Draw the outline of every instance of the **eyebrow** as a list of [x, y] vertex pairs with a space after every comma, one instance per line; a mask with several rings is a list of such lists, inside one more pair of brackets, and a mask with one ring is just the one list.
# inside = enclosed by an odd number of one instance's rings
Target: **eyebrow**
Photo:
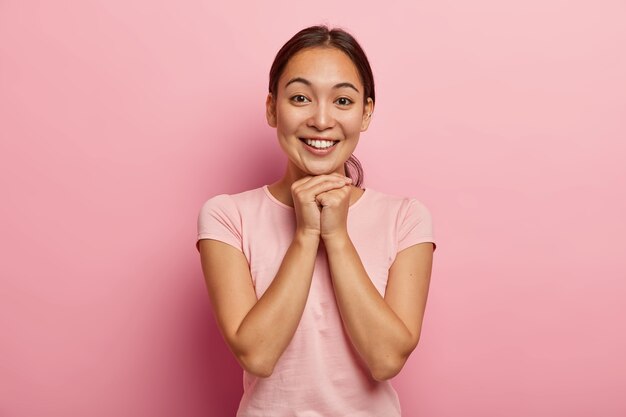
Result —
[[[291, 84], [297, 82], [303, 83], [304, 84], [311, 87], [312, 83], [310, 81], [304, 78], [300, 77], [296, 77], [291, 79], [285, 84], [285, 88]], [[346, 88], [350, 88], [354, 90], [359, 94], [359, 90], [351, 83], [347, 82], [342, 82], [337, 84], [332, 87], [333, 89]]]

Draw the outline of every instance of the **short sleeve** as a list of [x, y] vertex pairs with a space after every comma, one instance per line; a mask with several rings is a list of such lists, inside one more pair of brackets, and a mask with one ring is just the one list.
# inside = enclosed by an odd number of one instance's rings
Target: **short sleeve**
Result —
[[409, 199], [402, 221], [400, 223], [398, 231], [398, 252], [411, 246], [419, 243], [430, 242], [436, 247], [433, 231], [432, 217], [428, 209], [420, 201], [413, 199]]
[[199, 251], [199, 241], [205, 239], [214, 239], [228, 244], [242, 251], [241, 227], [241, 218], [238, 209], [231, 196], [223, 194], [211, 198], [203, 204], [198, 217], [197, 228], [197, 236], [196, 247]]

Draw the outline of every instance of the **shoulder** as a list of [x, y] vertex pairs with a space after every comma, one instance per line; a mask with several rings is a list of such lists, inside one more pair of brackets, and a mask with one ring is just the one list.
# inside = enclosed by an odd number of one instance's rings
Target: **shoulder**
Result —
[[245, 207], [251, 205], [253, 205], [263, 198], [263, 194], [264, 192], [262, 187], [254, 189], [248, 190], [242, 192], [231, 194], [219, 194], [212, 197], [205, 201], [202, 206], [201, 212], [214, 211], [236, 212]]
[[435, 244], [433, 229], [433, 223], [430, 211], [424, 203], [415, 197], [400, 196], [386, 193], [370, 189], [368, 189], [369, 212], [367, 217], [381, 219], [387, 219], [388, 224], [394, 224], [395, 234], [398, 244], [398, 251], [417, 243], [428, 242]]
[[221, 194], [211, 197], [202, 204], [198, 217], [198, 228], [202, 229], [209, 225], [217, 223], [227, 224], [233, 228], [241, 229], [242, 218], [246, 217], [260, 205], [260, 202], [263, 198], [263, 192], [262, 188], [258, 188], [234, 194]]
[[430, 212], [426, 205], [420, 200], [414, 197], [390, 194], [369, 188], [365, 191], [368, 195], [367, 201], [369, 202], [369, 206], [375, 209], [383, 210], [389, 213], [393, 213], [399, 217], [403, 218], [410, 213], [420, 213], [426, 216], [430, 217]]
[[[262, 189], [254, 189], [235, 194], [221, 194], [213, 196], [203, 203], [198, 216], [197, 225], [197, 238], [196, 247], [198, 247], [198, 242], [203, 239], [212, 239], [221, 241], [230, 244], [241, 251], [241, 246], [243, 230], [243, 219], [259, 204], [256, 204], [262, 196], [263, 191]], [[259, 198], [259, 191], [260, 190], [261, 195]]]

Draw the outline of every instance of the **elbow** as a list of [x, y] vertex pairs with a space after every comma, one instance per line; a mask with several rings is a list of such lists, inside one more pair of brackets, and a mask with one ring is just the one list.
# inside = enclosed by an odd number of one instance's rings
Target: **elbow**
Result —
[[373, 379], [380, 382], [388, 380], [396, 376], [402, 369], [406, 361], [406, 358], [399, 357], [397, 358], [388, 358], [378, 363], [370, 368], [371, 376], [372, 374]]
[[249, 355], [238, 355], [237, 357], [238, 361], [244, 370], [249, 373], [258, 377], [263, 378], [267, 378], [271, 376], [274, 370], [275, 362], [265, 358], [257, 356]]
[[260, 349], [257, 343], [244, 343], [240, 338], [234, 337], [226, 338], [228, 346], [235, 357], [237, 361], [244, 371], [257, 377], [264, 378], [268, 378], [273, 374], [274, 368], [279, 358], [270, 354], [264, 349]]
[[387, 353], [378, 358], [377, 360], [373, 361], [370, 367], [370, 372], [374, 380], [381, 382], [388, 380], [398, 375], [403, 368], [410, 355], [417, 345], [417, 342], [413, 342], [404, 352], [391, 353]]

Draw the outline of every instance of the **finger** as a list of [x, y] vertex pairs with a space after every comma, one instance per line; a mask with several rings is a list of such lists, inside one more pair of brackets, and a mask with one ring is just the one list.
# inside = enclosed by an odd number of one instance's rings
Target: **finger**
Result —
[[321, 192], [336, 188], [342, 187], [350, 183], [344, 178], [327, 176], [324, 178], [318, 178], [316, 177], [311, 179], [305, 183], [292, 187], [292, 195], [304, 197], [307, 199], [312, 200], [315, 195]]
[[337, 174], [331, 174], [327, 175], [321, 175], [313, 177], [311, 180], [301, 185], [303, 190], [307, 190], [316, 186], [324, 182], [330, 182], [346, 184], [351, 183], [351, 179], [347, 177]]
[[311, 179], [310, 184], [313, 184], [319, 182], [330, 180], [332, 181], [337, 180], [351, 181], [352, 180], [348, 177], [337, 173], [333, 173], [329, 174], [324, 174], [310, 177]]
[[335, 180], [327, 180], [323, 182], [311, 185], [302, 190], [302, 193], [311, 199], [320, 194], [326, 192], [343, 188], [345, 187], [349, 189], [349, 184], [344, 180], [339, 179]]
[[315, 196], [316, 201], [324, 205], [328, 205], [332, 203], [341, 204], [345, 199], [349, 199], [350, 194], [349, 187], [343, 187], [341, 188], [333, 189], [320, 193]]
[[315, 178], [314, 176], [306, 176], [297, 180], [292, 183], [291, 188], [292, 190], [302, 185]]
[[340, 174], [335, 172], [332, 172], [334, 173], [320, 175], [317, 177], [334, 177], [342, 179], [350, 180], [351, 182], [351, 178], [345, 175]]
[[293, 183], [291, 189], [292, 196], [301, 203], [311, 202], [311, 203], [315, 202], [315, 196], [320, 193], [334, 189], [345, 187], [351, 183], [351, 179], [339, 174], [334, 173], [316, 176], [306, 177]]

